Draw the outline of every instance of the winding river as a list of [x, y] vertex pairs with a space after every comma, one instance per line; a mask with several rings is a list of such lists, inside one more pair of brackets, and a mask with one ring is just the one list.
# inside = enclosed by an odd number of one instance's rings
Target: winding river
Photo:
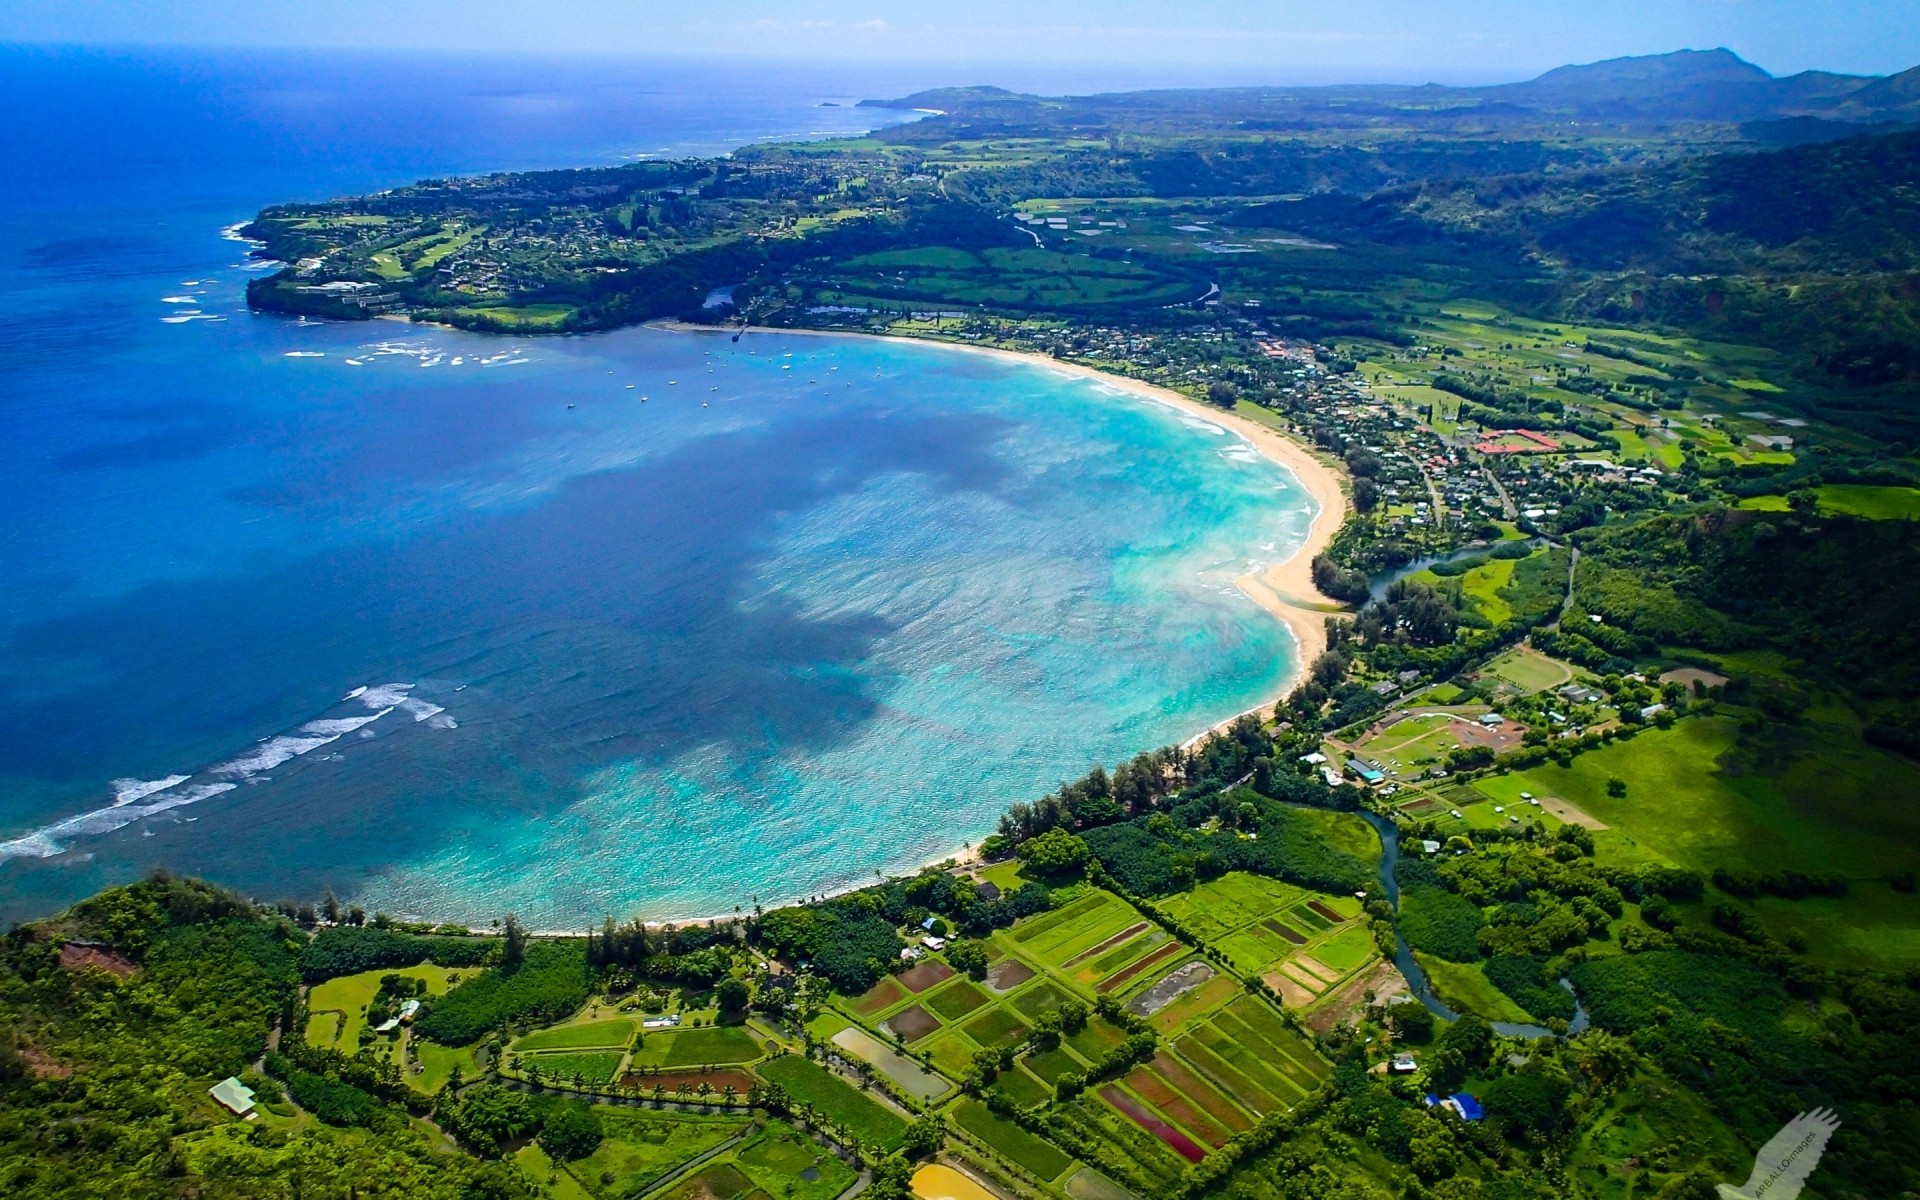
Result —
[[[1444, 1003], [1435, 995], [1424, 970], [1414, 956], [1404, 937], [1396, 931], [1395, 964], [1408, 982], [1411, 992], [1430, 1012], [1448, 1021], [1458, 1020], [1461, 1014]], [[1362, 810], [1358, 815], [1369, 823], [1380, 836], [1382, 851], [1378, 873], [1381, 885], [1389, 903], [1398, 911], [1399, 893], [1395, 870], [1399, 856], [1399, 828], [1394, 822], [1377, 814]], [[1561, 1036], [1543, 1025], [1498, 1021], [1489, 1024], [1500, 1035], [1530, 1039]], [[1590, 1026], [1590, 1018], [1575, 993], [1576, 1012], [1567, 1029], [1567, 1035], [1579, 1034]], [[1570, 992], [1574, 991], [1569, 981], [1564, 977], [1558, 982]]]

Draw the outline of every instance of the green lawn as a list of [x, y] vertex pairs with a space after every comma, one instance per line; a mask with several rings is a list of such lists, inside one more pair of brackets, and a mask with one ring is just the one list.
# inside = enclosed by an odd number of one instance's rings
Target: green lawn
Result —
[[[338, 1049], [349, 1055], [357, 1053], [359, 1032], [364, 1027], [366, 1011], [378, 991], [380, 978], [390, 974], [426, 981], [428, 996], [444, 995], [455, 981], [478, 972], [476, 968], [448, 968], [428, 964], [404, 968], [375, 970], [329, 980], [312, 987], [308, 994], [308, 1005], [311, 1015], [307, 1031], [309, 1044]], [[322, 1014], [336, 1011], [341, 1017], [333, 1029], [334, 1039], [330, 1044], [321, 1037], [329, 1030]]]
[[1452, 963], [1429, 954], [1417, 954], [1416, 959], [1426, 972], [1434, 994], [1449, 1007], [1459, 1012], [1470, 1012], [1489, 1020], [1531, 1023], [1533, 1019], [1519, 1005], [1491, 984], [1477, 965]]
[[861, 1141], [881, 1145], [890, 1150], [898, 1147], [907, 1123], [886, 1107], [812, 1061], [797, 1055], [786, 1055], [772, 1059], [756, 1068], [761, 1076], [783, 1087], [791, 1099], [814, 1108], [827, 1118], [850, 1128]]
[[749, 1031], [736, 1026], [714, 1026], [645, 1034], [641, 1044], [634, 1052], [632, 1062], [637, 1066], [682, 1067], [750, 1062], [762, 1056], [764, 1051]]
[[1530, 648], [1520, 648], [1494, 661], [1485, 670], [1513, 684], [1529, 694], [1565, 684], [1573, 678], [1573, 669]]
[[459, 1067], [465, 1079], [476, 1079], [481, 1072], [478, 1046], [454, 1048], [447, 1047], [422, 1039], [414, 1039], [414, 1052], [423, 1069], [419, 1075], [408, 1073], [406, 1077], [410, 1086], [429, 1094], [437, 1093], [449, 1080], [455, 1065]]
[[593, 1194], [583, 1187], [571, 1173], [552, 1160], [536, 1141], [529, 1143], [514, 1153], [513, 1161], [520, 1170], [554, 1200], [594, 1200]]
[[579, 1048], [625, 1048], [631, 1038], [635, 1025], [634, 1020], [622, 1019], [592, 1021], [565, 1025], [533, 1032], [515, 1042], [511, 1049], [526, 1051]]

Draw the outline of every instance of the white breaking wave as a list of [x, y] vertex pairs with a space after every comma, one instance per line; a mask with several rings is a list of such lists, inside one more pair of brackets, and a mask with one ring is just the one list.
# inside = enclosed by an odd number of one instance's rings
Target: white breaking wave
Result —
[[297, 732], [312, 735], [338, 737], [358, 729], [377, 720], [393, 710], [389, 708], [383, 708], [369, 716], [363, 717], [316, 720], [300, 726]]
[[252, 752], [211, 768], [211, 774], [227, 776], [249, 777], [264, 772], [338, 739], [338, 734], [332, 736], [303, 738], [284, 735], [272, 737]]
[[416, 699], [407, 699], [401, 703], [399, 707], [417, 722], [426, 720], [431, 717], [444, 712], [444, 708]]
[[0, 861], [23, 857], [46, 858], [62, 852], [66, 847], [61, 839], [82, 835], [96, 835], [116, 830], [150, 815], [192, 804], [237, 788], [236, 783], [224, 782], [198, 785], [175, 792], [158, 792], [150, 804], [118, 804], [68, 818], [10, 841], [0, 843]]
[[189, 780], [189, 775], [172, 775], [163, 779], [149, 781], [127, 778], [113, 780], [111, 785], [114, 791], [114, 806], [121, 806], [132, 803], [154, 793], [174, 787]]
[[349, 695], [349, 699], [357, 698], [370, 709], [398, 707], [407, 697], [414, 685], [409, 683], [387, 683], [368, 686]]
[[[111, 781], [113, 799], [111, 805], [72, 816], [0, 843], [0, 862], [16, 858], [47, 858], [64, 852], [72, 837], [110, 833], [142, 819], [235, 790], [241, 782], [266, 782], [264, 773], [358, 731], [361, 738], [375, 736], [366, 727], [399, 708], [431, 729], [455, 729], [458, 723], [443, 707], [408, 697], [415, 684], [392, 682], [356, 687], [342, 698], [342, 704], [357, 700], [371, 712], [364, 716], [320, 718], [301, 724], [294, 732], [265, 738], [251, 751], [205, 769], [206, 782], [190, 783], [194, 775], [176, 774], [153, 780], [122, 778]], [[341, 755], [322, 755], [322, 759], [337, 760]]]

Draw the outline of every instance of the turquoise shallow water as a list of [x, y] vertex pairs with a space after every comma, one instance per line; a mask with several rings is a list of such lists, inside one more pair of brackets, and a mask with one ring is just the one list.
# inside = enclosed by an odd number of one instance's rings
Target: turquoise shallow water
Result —
[[[1294, 657], [1288, 634], [1235, 590], [1233, 577], [1298, 545], [1311, 503], [1288, 476], [1212, 425], [1050, 370], [930, 347], [847, 339], [626, 332], [591, 337], [512, 341], [393, 324], [307, 325], [245, 313], [243, 253], [218, 228], [292, 192], [381, 186], [446, 145], [472, 161], [591, 160], [602, 145], [707, 145], [734, 130], [811, 132], [824, 120], [801, 84], [702, 108], [702, 79], [664, 78], [640, 109], [603, 104], [615, 74], [575, 91], [528, 66], [524, 87], [575, 114], [575, 141], [489, 144], [498, 90], [444, 87], [410, 127], [342, 127], [331, 144], [297, 106], [338, 73], [294, 64], [109, 64], [10, 59], [0, 77], [33, 136], [5, 151], [21, 188], [0, 195], [0, 335], [0, 918], [40, 913], [156, 866], [204, 874], [264, 897], [338, 894], [395, 913], [480, 920], [513, 909], [538, 927], [583, 925], [604, 912], [683, 918], [828, 890], [944, 853], [989, 831], [999, 810], [1088, 768], [1189, 734], [1274, 692]], [[360, 64], [354, 94], [414, 88], [419, 71]], [[231, 110], [219, 136], [192, 131], [193, 113]]]

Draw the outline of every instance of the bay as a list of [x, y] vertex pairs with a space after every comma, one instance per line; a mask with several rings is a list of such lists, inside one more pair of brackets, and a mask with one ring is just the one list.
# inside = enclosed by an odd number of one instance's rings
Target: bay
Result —
[[296, 59], [179, 53], [146, 56], [0, 52], [0, 87], [29, 131], [11, 148], [0, 253], [0, 917], [37, 914], [157, 866], [204, 874], [262, 897], [338, 894], [397, 914], [480, 921], [512, 909], [537, 927], [579, 927], [605, 912], [677, 919], [814, 894], [938, 856], [988, 832], [999, 809], [1085, 769], [1181, 737], [1270, 695], [1293, 665], [1288, 635], [1232, 586], [1253, 561], [1285, 554], [1305, 535], [1311, 503], [1291, 478], [1213, 426], [1076, 378], [943, 349], [847, 338], [626, 331], [589, 337], [509, 340], [394, 323], [304, 324], [244, 311], [245, 249], [219, 231], [273, 200], [386, 186], [428, 173], [595, 162], [861, 129], [876, 116], [822, 99], [905, 90], [906, 81], [771, 77], [741, 67], [382, 58]]

